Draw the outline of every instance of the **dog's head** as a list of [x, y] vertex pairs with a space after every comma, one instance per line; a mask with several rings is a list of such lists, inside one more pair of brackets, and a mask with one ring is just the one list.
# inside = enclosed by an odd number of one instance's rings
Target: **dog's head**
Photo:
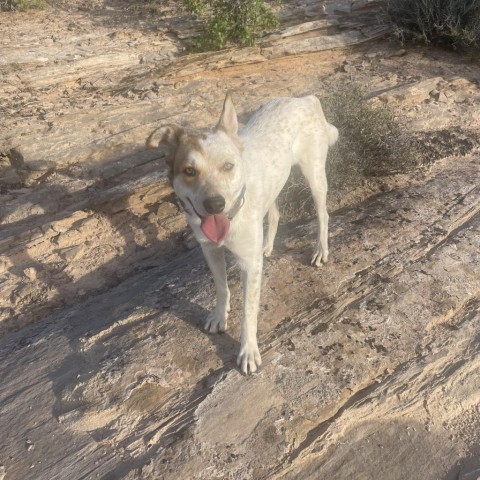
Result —
[[155, 130], [147, 139], [147, 145], [151, 147], [166, 146], [168, 150], [167, 163], [173, 187], [185, 210], [193, 222], [199, 224], [207, 238], [216, 243], [222, 242], [228, 233], [230, 217], [238, 207], [245, 192], [245, 175], [241, 158], [243, 146], [237, 134], [238, 124], [236, 112], [229, 94], [227, 94], [220, 119], [215, 129], [207, 133], [190, 133], [176, 125], [166, 125]]

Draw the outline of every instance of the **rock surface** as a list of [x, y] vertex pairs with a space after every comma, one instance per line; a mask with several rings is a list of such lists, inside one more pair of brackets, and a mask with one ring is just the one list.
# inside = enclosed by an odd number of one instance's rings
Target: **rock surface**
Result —
[[[213, 299], [213, 287], [199, 248], [156, 265], [106, 292], [53, 315], [1, 340], [2, 453], [8, 479], [83, 478], [316, 478], [316, 472], [341, 478], [447, 478], [447, 472], [465, 472], [462, 461], [479, 442], [479, 301], [480, 195], [477, 179], [479, 156], [441, 162], [429, 174], [405, 187], [385, 193], [332, 215], [332, 262], [321, 269], [312, 269], [307, 262], [314, 237], [314, 222], [282, 229], [274, 255], [265, 267], [259, 335], [264, 362], [260, 374], [244, 378], [235, 368], [241, 305], [239, 280], [235, 266], [229, 268], [234, 298], [231, 331], [213, 337], [202, 332], [202, 324]], [[36, 446], [32, 451], [24, 449], [27, 438]]]
[[[253, 48], [185, 56], [184, 50], [198, 31], [198, 21], [186, 14], [177, 17], [167, 4], [161, 18], [128, 8], [129, 2], [87, 3], [82, 11], [65, 2], [60, 10], [0, 15], [0, 153], [0, 332], [0, 478], [28, 480], [75, 479], [279, 478], [438, 479], [476, 480], [480, 468], [479, 301], [479, 196], [480, 67], [460, 55], [429, 48], [403, 48], [393, 41], [378, 41], [386, 31], [376, 23], [379, 2], [289, 2], [278, 8], [283, 27]], [[213, 286], [202, 255], [189, 234], [166, 179], [163, 152], [144, 150], [145, 136], [159, 123], [172, 122], [211, 126], [219, 115], [224, 92], [231, 89], [242, 123], [268, 98], [285, 95], [322, 94], [338, 84], [348, 88], [354, 82], [362, 85], [372, 101], [389, 103], [412, 134], [422, 136], [425, 150], [445, 159], [419, 175], [377, 179], [354, 191], [332, 192], [330, 197], [332, 261], [319, 271], [307, 266], [316, 226], [306, 220], [281, 227], [272, 258], [266, 261], [259, 331], [264, 364], [258, 376], [244, 377], [235, 369], [242, 292], [235, 265], [229, 267], [233, 298], [230, 332], [216, 337], [204, 334], [201, 326], [213, 301]]]

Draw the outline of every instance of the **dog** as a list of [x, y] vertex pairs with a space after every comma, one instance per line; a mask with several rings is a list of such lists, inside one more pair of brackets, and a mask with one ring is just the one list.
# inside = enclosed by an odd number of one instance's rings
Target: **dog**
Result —
[[[319, 99], [313, 95], [300, 98], [280, 98], [272, 100], [254, 114], [242, 131], [238, 132], [237, 116], [230, 94], [226, 94], [218, 125], [212, 131], [195, 133], [176, 125], [165, 125], [154, 130], [146, 140], [150, 148], [167, 147], [167, 163], [174, 190], [185, 212], [188, 222], [201, 246], [202, 250], [213, 276], [216, 290], [216, 305], [206, 319], [205, 330], [211, 333], [225, 332], [230, 308], [230, 294], [227, 282], [225, 248], [233, 253], [241, 267], [244, 292], [244, 309], [241, 327], [241, 340], [237, 363], [244, 374], [253, 373], [262, 364], [257, 342], [257, 317], [259, 308], [263, 261], [263, 256], [271, 256], [280, 215], [275, 201], [289, 177], [292, 166], [298, 164], [309, 184], [315, 204], [319, 223], [318, 238], [311, 262], [315, 267], [328, 260], [328, 214], [326, 206], [327, 182], [325, 167], [328, 149], [338, 140], [338, 130], [326, 120]], [[268, 214], [268, 227], [264, 239], [263, 220]]]

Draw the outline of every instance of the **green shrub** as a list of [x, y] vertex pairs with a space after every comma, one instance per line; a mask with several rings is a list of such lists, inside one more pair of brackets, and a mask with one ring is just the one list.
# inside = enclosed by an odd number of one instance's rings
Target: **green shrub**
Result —
[[193, 48], [198, 51], [209, 50], [218, 50], [224, 48], [230, 43], [242, 46], [250, 46], [254, 44], [257, 38], [266, 32], [278, 26], [279, 22], [275, 16], [262, 0], [183, 0], [188, 10], [205, 18], [205, 31], [194, 43]]
[[45, 8], [46, 4], [46, 0], [0, 0], [0, 11], [23, 11], [31, 9], [41, 9]]
[[397, 29], [398, 36], [402, 39], [413, 39], [428, 43], [448, 44], [453, 46], [480, 47], [480, 0], [387, 0], [386, 12], [390, 19]]

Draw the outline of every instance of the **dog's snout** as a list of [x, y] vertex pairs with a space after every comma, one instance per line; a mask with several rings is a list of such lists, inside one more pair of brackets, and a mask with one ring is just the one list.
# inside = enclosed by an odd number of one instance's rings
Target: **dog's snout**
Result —
[[224, 210], [225, 206], [225, 201], [224, 197], [220, 196], [208, 197], [210, 198], [205, 199], [204, 204], [205, 210], [210, 214], [218, 214], [222, 212]]

